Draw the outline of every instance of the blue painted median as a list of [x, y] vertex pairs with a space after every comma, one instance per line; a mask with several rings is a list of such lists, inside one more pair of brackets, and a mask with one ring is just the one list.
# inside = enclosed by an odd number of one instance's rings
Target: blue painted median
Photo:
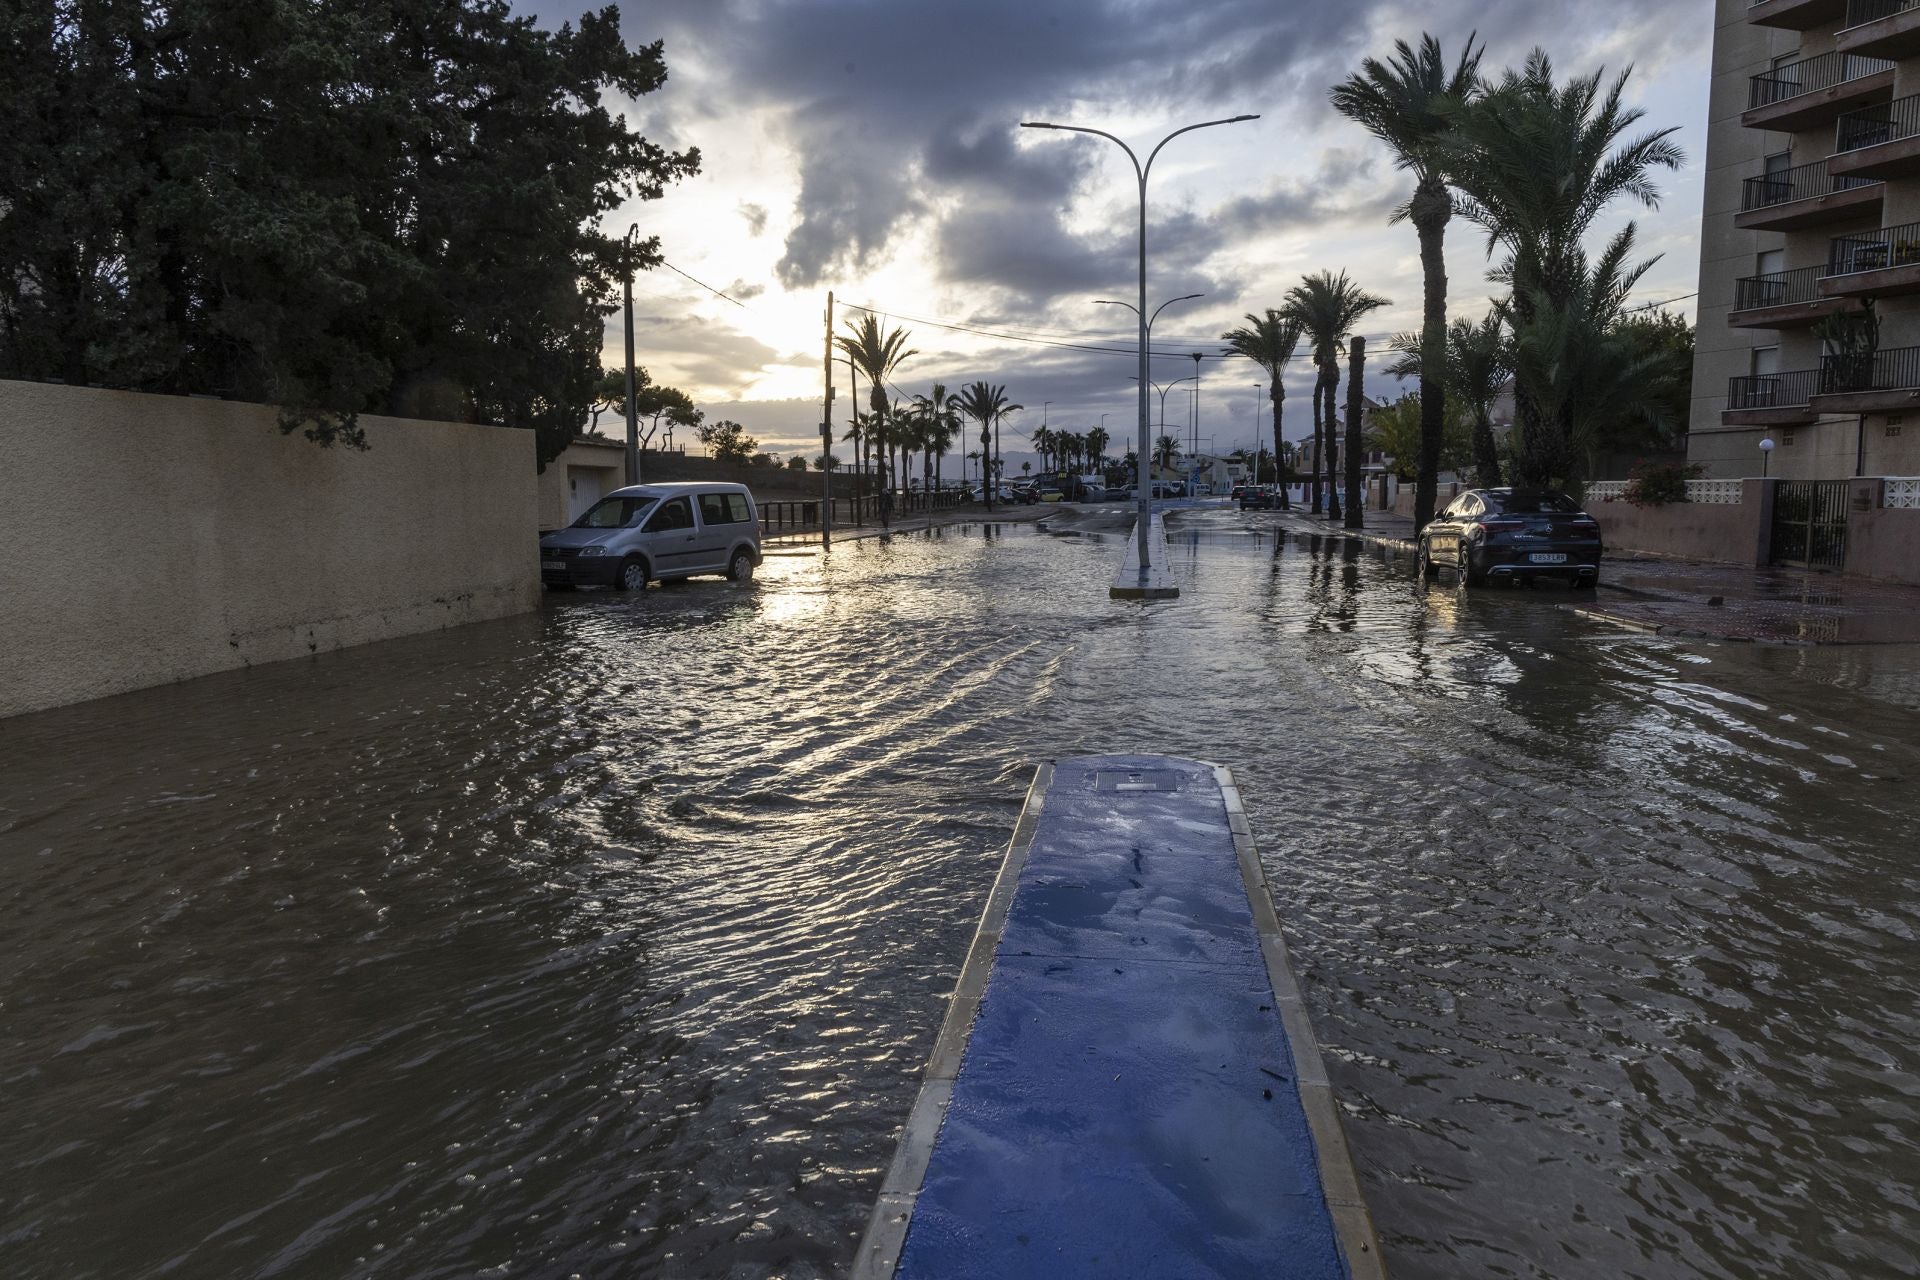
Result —
[[1240, 805], [1226, 770], [1168, 757], [1104, 756], [1058, 762], [1037, 778], [881, 1198], [854, 1274], [924, 1280], [948, 1277], [1336, 1277], [1381, 1275], [1375, 1243]]

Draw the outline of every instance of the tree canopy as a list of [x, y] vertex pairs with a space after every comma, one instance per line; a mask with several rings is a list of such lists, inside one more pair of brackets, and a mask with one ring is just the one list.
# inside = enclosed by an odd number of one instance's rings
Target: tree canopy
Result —
[[223, 395], [280, 405], [283, 425], [323, 443], [365, 444], [356, 416], [370, 411], [532, 427], [544, 462], [580, 428], [594, 399], [604, 322], [625, 264], [644, 269], [660, 259], [656, 239], [624, 244], [599, 232], [598, 221], [629, 199], [652, 199], [699, 167], [697, 150], [667, 151], [632, 130], [613, 104], [657, 90], [667, 77], [661, 44], [628, 47], [611, 6], [549, 31], [497, 0], [374, 0], [366, 4], [288, 4], [265, 0], [49, 0], [0, 18], [0, 170], [0, 376]]

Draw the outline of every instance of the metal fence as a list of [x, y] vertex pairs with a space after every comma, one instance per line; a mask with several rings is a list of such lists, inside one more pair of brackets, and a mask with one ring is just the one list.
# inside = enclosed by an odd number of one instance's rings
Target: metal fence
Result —
[[1920, 132], [1920, 96], [1909, 96], [1886, 103], [1850, 111], [1839, 116], [1836, 127], [1836, 152], [1847, 152], [1906, 138]]
[[1742, 212], [1750, 212], [1802, 200], [1824, 197], [1840, 192], [1880, 184], [1878, 179], [1830, 175], [1823, 160], [1743, 180]]
[[1772, 563], [1824, 569], [1842, 569], [1845, 560], [1848, 481], [1779, 481], [1775, 485], [1770, 557]]
[[1849, 0], [1846, 13], [1845, 26], [1852, 27], [1895, 15], [1915, 7], [1920, 0]]
[[1817, 282], [1831, 272], [1825, 267], [1817, 266], [1736, 279], [1734, 311], [1809, 303], [1818, 299]]
[[1895, 267], [1920, 265], [1920, 223], [1909, 223], [1873, 232], [1836, 237], [1830, 240], [1829, 261], [1823, 274], [1830, 276], [1846, 275]]
[[1831, 354], [1823, 357], [1821, 394], [1839, 394], [1869, 391], [1903, 390], [1920, 388], [1920, 347], [1885, 349], [1868, 355]]
[[1783, 64], [1763, 74], [1750, 77], [1749, 109], [1757, 108], [1891, 69], [1894, 64], [1888, 60], [1835, 52]]
[[1735, 376], [1729, 379], [1728, 410], [1741, 410], [1803, 407], [1810, 404], [1811, 395], [1818, 393], [1822, 371], [1815, 369], [1776, 374]]

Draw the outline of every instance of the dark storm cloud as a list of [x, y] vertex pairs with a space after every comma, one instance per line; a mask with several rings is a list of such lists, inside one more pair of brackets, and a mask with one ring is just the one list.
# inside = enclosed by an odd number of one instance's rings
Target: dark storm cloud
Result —
[[[1101, 273], [1112, 246], [1092, 242], [1075, 250], [1060, 211], [1078, 194], [1107, 143], [1084, 137], [1035, 148], [1015, 144], [1018, 121], [1083, 112], [1188, 118], [1229, 111], [1252, 111], [1286, 123], [1283, 137], [1368, 147], [1358, 131], [1334, 118], [1324, 92], [1368, 54], [1387, 54], [1395, 37], [1417, 39], [1422, 28], [1440, 33], [1451, 56], [1474, 28], [1492, 41], [1487, 70], [1517, 63], [1535, 42], [1550, 46], [1564, 72], [1585, 71], [1628, 46], [1643, 63], [1687, 53], [1676, 45], [1698, 25], [1674, 21], [1669, 0], [1615, 0], [1603, 5], [1535, 0], [1444, 0], [1410, 9], [1374, 0], [1312, 5], [1293, 0], [1196, 0], [1180, 6], [1121, 0], [658, 0], [627, 9], [625, 27], [630, 40], [666, 40], [671, 108], [659, 127], [702, 146], [710, 170], [728, 164], [725, 126], [739, 110], [771, 108], [793, 152], [801, 183], [776, 271], [789, 289], [849, 277], [887, 261], [902, 236], [939, 217], [936, 239], [963, 256], [942, 275], [1017, 288], [1030, 297], [1050, 278], [1076, 289]], [[1204, 224], [1216, 240], [1194, 248], [1200, 258], [1251, 225], [1281, 228], [1371, 205], [1361, 198], [1301, 189], [1250, 194]], [[543, 0], [528, 6], [552, 22], [572, 15], [575, 5]], [[755, 236], [765, 228], [764, 206], [741, 208]], [[1402, 186], [1383, 165], [1367, 171], [1380, 188]], [[1006, 261], [990, 262], [988, 235], [997, 235]]]

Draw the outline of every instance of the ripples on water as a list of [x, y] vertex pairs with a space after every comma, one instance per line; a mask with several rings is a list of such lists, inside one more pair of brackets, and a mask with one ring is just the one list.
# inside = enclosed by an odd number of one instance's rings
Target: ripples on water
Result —
[[7, 1276], [834, 1276], [849, 1262], [1035, 761], [1098, 750], [1153, 749], [1231, 763], [1246, 793], [1397, 1277], [1861, 1277], [1920, 1271], [1920, 1110], [1912, 658], [1892, 650], [1800, 654], [1620, 637], [1567, 616], [1562, 592], [1421, 593], [1404, 570], [1332, 540], [1281, 539], [1218, 515], [1175, 526], [1183, 599], [1144, 607], [1105, 600], [1115, 542], [980, 526], [769, 561], [758, 582], [552, 598], [542, 613], [0, 722], [0, 1266]]

